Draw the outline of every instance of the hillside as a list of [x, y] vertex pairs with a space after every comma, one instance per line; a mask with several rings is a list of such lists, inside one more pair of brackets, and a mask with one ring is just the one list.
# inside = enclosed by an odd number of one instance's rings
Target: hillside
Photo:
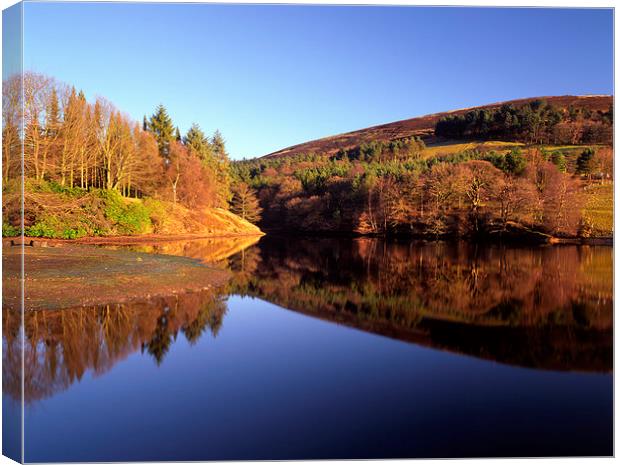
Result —
[[380, 141], [384, 142], [417, 136], [422, 138], [429, 146], [439, 142], [433, 137], [435, 132], [435, 126], [443, 117], [463, 115], [473, 110], [491, 110], [498, 109], [505, 105], [511, 105], [518, 108], [535, 101], [542, 100], [553, 106], [566, 111], [571, 107], [587, 110], [593, 112], [607, 112], [613, 103], [613, 97], [608, 95], [587, 95], [585, 96], [559, 96], [535, 97], [495, 103], [478, 107], [466, 108], [427, 115], [380, 125], [306, 142], [265, 155], [264, 158], [277, 158], [312, 153], [332, 155], [342, 149], [347, 150], [365, 143]]
[[[188, 235], [205, 237], [213, 236], [262, 235], [259, 228], [238, 216], [222, 208], [210, 207], [188, 208], [182, 204], [159, 199], [149, 198], [140, 199], [123, 197], [116, 191], [95, 189], [63, 188], [52, 183], [27, 180], [24, 198], [24, 223], [26, 236], [65, 239], [77, 239], [91, 237], [142, 236], [148, 235], [151, 240], [153, 235], [176, 236]], [[4, 191], [3, 206], [3, 236], [15, 236], [19, 234], [20, 214], [20, 197], [10, 182], [8, 188]]]
[[392, 234], [431, 237], [470, 236], [552, 241], [556, 238], [609, 238], [613, 233], [613, 202], [607, 201], [613, 189], [613, 101], [611, 96], [565, 96], [524, 99], [435, 114], [378, 126], [301, 144], [260, 158], [235, 162], [232, 166], [234, 179], [256, 190], [263, 212], [260, 227], [265, 230], [367, 234]]
[[[139, 122], [133, 120], [103, 97], [88, 101], [82, 91], [49, 76], [26, 70], [23, 75], [12, 76], [4, 82], [3, 133], [3, 236], [15, 236], [21, 232], [20, 192], [24, 192], [24, 233], [29, 236], [68, 239], [91, 237], [162, 235], [198, 235], [202, 236], [258, 234], [257, 228], [227, 210], [235, 211], [235, 201], [240, 195], [231, 186], [229, 160], [224, 137], [217, 129], [209, 137], [195, 121], [183, 136], [163, 105], [158, 105], [153, 114]], [[243, 218], [257, 220], [248, 216], [248, 196], [245, 192]], [[21, 108], [21, 94], [30, 96]]]

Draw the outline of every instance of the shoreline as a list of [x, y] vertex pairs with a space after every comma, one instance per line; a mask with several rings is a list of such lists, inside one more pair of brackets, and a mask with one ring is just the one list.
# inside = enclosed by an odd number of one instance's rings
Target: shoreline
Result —
[[264, 233], [273, 236], [279, 236], [309, 238], [341, 238], [348, 239], [371, 238], [393, 241], [398, 241], [402, 240], [428, 242], [456, 242], [465, 241], [485, 245], [495, 245], [499, 244], [530, 246], [565, 245], [599, 245], [614, 246], [614, 236], [596, 236], [584, 238], [580, 237], [557, 237], [541, 233], [517, 235], [509, 234], [503, 236], [491, 234], [476, 236], [440, 235], [392, 233], [374, 233], [362, 234], [352, 231], [285, 231], [277, 229], [267, 229]]
[[[265, 232], [228, 234], [224, 233], [207, 235], [201, 234], [176, 234], [172, 235], [160, 234], [129, 235], [115, 236], [90, 236], [77, 239], [65, 239], [23, 236], [23, 243], [28, 246], [32, 240], [32, 246], [39, 247], [74, 245], [133, 245], [209, 239], [219, 239], [253, 237], [262, 237], [268, 234], [276, 236], [305, 237], [375, 238], [391, 240], [433, 241], [448, 242], [467, 240], [469, 238], [447, 235], [438, 237], [426, 235], [388, 234], [361, 234], [353, 232], [329, 231], [293, 231], [269, 230]], [[473, 238], [474, 242], [492, 244], [502, 243], [520, 245], [599, 245], [614, 246], [614, 236], [599, 236], [586, 238], [545, 236], [544, 240], [540, 238], [532, 239], [531, 235], [518, 236], [512, 235], [501, 237], [488, 235], [477, 238]], [[3, 237], [2, 242], [5, 247], [13, 241], [17, 242], [21, 239], [20, 235], [13, 237]]]
[[[32, 241], [34, 246], [40, 246], [45, 247], [49, 245], [59, 246], [68, 245], [124, 245], [145, 244], [191, 240], [210, 239], [220, 239], [250, 237], [261, 237], [265, 235], [263, 231], [255, 233], [219, 234], [206, 235], [202, 234], [177, 234], [173, 235], [157, 234], [130, 235], [114, 236], [89, 236], [76, 239], [66, 239], [24, 236], [23, 239], [24, 244], [28, 245]], [[14, 241], [21, 241], [21, 236], [3, 237], [2, 241], [4, 246]]]
[[63, 247], [28, 247], [20, 248], [3, 245], [3, 304], [9, 310], [15, 310], [21, 307], [20, 297], [21, 293], [21, 260], [23, 256], [25, 269], [24, 290], [24, 308], [28, 311], [123, 303], [146, 300], [155, 297], [163, 297], [218, 288], [227, 284], [232, 275], [229, 271], [208, 266], [197, 259], [187, 257], [120, 250], [113, 250], [97, 247], [87, 247], [83, 244], [74, 244]]

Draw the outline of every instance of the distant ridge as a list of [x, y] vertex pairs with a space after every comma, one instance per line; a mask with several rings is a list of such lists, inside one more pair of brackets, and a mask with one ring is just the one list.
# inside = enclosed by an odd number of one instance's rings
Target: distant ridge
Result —
[[463, 114], [475, 109], [492, 109], [507, 104], [522, 106], [536, 100], [544, 100], [560, 108], [566, 109], [572, 106], [579, 108], [586, 108], [593, 111], [606, 111], [613, 102], [613, 95], [583, 95], [575, 96], [567, 95], [565, 96], [544, 96], [519, 99], [494, 103], [476, 107], [465, 108], [426, 115], [409, 119], [402, 120], [310, 141], [289, 147], [267, 154], [262, 158], [277, 158], [309, 153], [335, 154], [339, 149], [349, 149], [371, 141], [386, 141], [414, 136], [428, 138], [433, 136], [436, 122], [444, 116]]

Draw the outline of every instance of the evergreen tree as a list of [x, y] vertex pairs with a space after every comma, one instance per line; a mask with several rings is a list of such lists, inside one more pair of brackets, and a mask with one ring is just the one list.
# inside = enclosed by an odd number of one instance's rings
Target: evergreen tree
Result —
[[213, 148], [214, 154], [218, 160], [226, 160], [227, 162], [228, 156], [225, 146], [225, 141], [220, 131], [216, 130], [213, 135], [211, 142]]
[[231, 200], [230, 182], [230, 164], [226, 150], [225, 141], [219, 130], [216, 130], [211, 140], [211, 147], [214, 159], [216, 173], [218, 184], [218, 205], [225, 208]]
[[558, 167], [559, 171], [564, 172], [566, 172], [567, 167], [566, 163], [566, 159], [563, 153], [561, 152], [553, 152], [551, 156], [551, 159], [552, 163]]
[[175, 128], [171, 119], [164, 106], [160, 104], [156, 109], [155, 113], [151, 116], [148, 122], [148, 130], [153, 133], [157, 141], [160, 155], [165, 158], [169, 158], [170, 144], [175, 138]]
[[53, 88], [51, 92], [47, 106], [46, 117], [46, 130], [48, 135], [52, 135], [57, 131], [60, 121], [60, 114], [58, 96], [55, 88]]
[[247, 183], [240, 182], [234, 186], [231, 204], [231, 211], [249, 222], [256, 224], [261, 218], [262, 209], [259, 204], [255, 191], [248, 187]]
[[527, 161], [521, 152], [517, 150], [514, 150], [506, 155], [505, 160], [506, 171], [518, 175], [522, 173], [527, 165]]
[[577, 160], [577, 170], [576, 168], [577, 173], [585, 175], [591, 175], [594, 168], [594, 150], [590, 148], [585, 149], [580, 155]]
[[142, 130], [146, 132], [148, 129], [148, 124], [147, 119], [145, 114], [143, 117], [143, 119]]
[[177, 125], [175, 135], [176, 142], [177, 141], [181, 142], [182, 138], [181, 139], [181, 134], [179, 129]]
[[217, 168], [213, 164], [213, 155], [210, 142], [198, 124], [193, 123], [183, 140], [184, 145], [192, 152], [198, 156], [202, 161], [214, 168]]

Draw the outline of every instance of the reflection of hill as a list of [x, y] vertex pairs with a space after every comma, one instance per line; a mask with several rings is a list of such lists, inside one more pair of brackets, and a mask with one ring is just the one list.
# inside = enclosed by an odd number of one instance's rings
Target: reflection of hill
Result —
[[[552, 369], [610, 371], [612, 357], [612, 320], [611, 247], [552, 247], [529, 249], [510, 249], [502, 247], [480, 248], [466, 244], [395, 244], [373, 239], [347, 240], [297, 240], [271, 239], [267, 237], [262, 240], [259, 247], [246, 250], [244, 267], [234, 256], [231, 260], [236, 291], [265, 299], [287, 308], [368, 331], [396, 338], [514, 364]], [[239, 279], [241, 270], [248, 279]]]
[[[104, 373], [116, 363], [138, 350], [149, 353], [157, 363], [161, 363], [170, 346], [181, 331], [191, 344], [198, 340], [207, 329], [215, 336], [221, 326], [226, 309], [225, 301], [219, 295], [218, 291], [210, 290], [133, 303], [54, 310], [33, 311], [25, 313], [26, 342], [25, 347], [25, 401], [31, 402], [50, 396], [69, 387], [74, 382], [81, 379], [88, 370], [97, 375]], [[20, 376], [21, 362], [19, 329], [21, 320], [19, 312], [3, 309], [3, 390], [15, 398], [20, 398], [21, 384]]]

